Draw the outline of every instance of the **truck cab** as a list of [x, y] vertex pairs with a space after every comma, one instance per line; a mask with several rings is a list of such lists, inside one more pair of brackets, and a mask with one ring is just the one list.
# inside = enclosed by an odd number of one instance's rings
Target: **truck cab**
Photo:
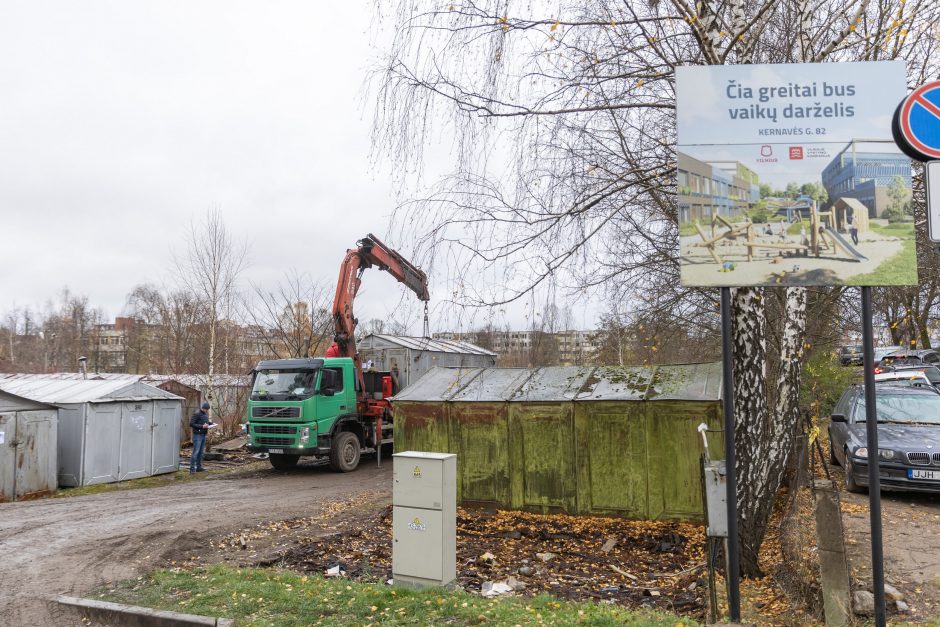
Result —
[[260, 361], [255, 368], [248, 402], [247, 431], [249, 452], [268, 452], [270, 463], [277, 469], [288, 469], [296, 465], [300, 456], [328, 456], [335, 470], [348, 471], [357, 467], [362, 448], [370, 438], [357, 414], [357, 381], [353, 360], [349, 358], [305, 358]]

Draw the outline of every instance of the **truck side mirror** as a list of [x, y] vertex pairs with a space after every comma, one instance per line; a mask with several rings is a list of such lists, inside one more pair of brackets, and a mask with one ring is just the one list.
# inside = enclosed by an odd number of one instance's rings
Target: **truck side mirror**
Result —
[[835, 423], [840, 422], [838, 423], [843, 423], [847, 422], [844, 414], [839, 413], [835, 413], [830, 416], [831, 422]]

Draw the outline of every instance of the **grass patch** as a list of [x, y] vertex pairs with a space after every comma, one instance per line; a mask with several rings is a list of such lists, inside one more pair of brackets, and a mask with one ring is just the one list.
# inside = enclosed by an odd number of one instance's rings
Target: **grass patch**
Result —
[[916, 243], [914, 239], [903, 239], [902, 244], [902, 250], [879, 265], [874, 271], [849, 278], [846, 282], [847, 285], [907, 285], [915, 283], [917, 267], [916, 248]]
[[191, 477], [187, 469], [169, 473], [136, 479], [116, 482], [73, 487], [63, 487], [56, 490], [55, 497], [66, 497], [83, 496], [101, 493], [162, 486], [196, 479], [195, 475]]
[[875, 223], [870, 223], [870, 229], [874, 232], [881, 235], [902, 238], [908, 238], [913, 239], [915, 236], [915, 226], [913, 222], [900, 222], [898, 223], [890, 223], [886, 225], [882, 225]]
[[252, 470], [256, 470], [260, 467], [267, 467], [267, 462], [257, 462], [235, 467], [216, 470], [190, 475], [188, 468], [181, 468], [176, 472], [116, 482], [73, 487], [63, 487], [58, 489], [53, 496], [54, 498], [84, 496], [109, 492], [158, 487], [203, 479], [207, 476], [216, 476]]
[[561, 601], [546, 595], [529, 598], [509, 597], [490, 599], [460, 591], [434, 589], [419, 591], [392, 587], [379, 583], [359, 583], [340, 578], [330, 579], [268, 569], [239, 569], [216, 565], [191, 571], [178, 569], [158, 571], [146, 577], [128, 581], [98, 593], [97, 597], [105, 600], [194, 614], [232, 618], [240, 625], [265, 626], [382, 624], [387, 625], [476, 625], [486, 623], [500, 625], [535, 624], [562, 625], [611, 625], [657, 626], [696, 625], [696, 621], [667, 614], [635, 612], [613, 605]]

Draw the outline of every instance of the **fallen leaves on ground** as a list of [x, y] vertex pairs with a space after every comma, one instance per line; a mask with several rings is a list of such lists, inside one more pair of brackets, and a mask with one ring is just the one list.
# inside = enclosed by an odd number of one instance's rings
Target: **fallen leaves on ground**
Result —
[[856, 504], [847, 502], [843, 499], [841, 502], [841, 509], [843, 514], [862, 514], [866, 515], [870, 512], [867, 504]]
[[[661, 521], [638, 521], [601, 517], [579, 517], [560, 514], [542, 515], [511, 511], [490, 512], [459, 509], [457, 524], [457, 582], [468, 591], [480, 592], [486, 582], [505, 582], [511, 577], [525, 586], [517, 591], [523, 594], [549, 593], [558, 597], [576, 600], [592, 599], [632, 607], [656, 608], [702, 617], [707, 587], [704, 578], [704, 529], [698, 525]], [[367, 581], [391, 578], [391, 507], [363, 520], [345, 520], [338, 531], [289, 548], [264, 563], [320, 574], [338, 565], [350, 578]]]
[[209, 545], [215, 549], [248, 549], [254, 541], [260, 540], [282, 535], [290, 531], [311, 528], [318, 530], [334, 530], [343, 526], [342, 515], [375, 502], [379, 493], [375, 492], [364, 492], [352, 498], [325, 502], [321, 504], [317, 513], [313, 516], [289, 519], [280, 521], [268, 521], [240, 531], [226, 535], [217, 540], [210, 540]]

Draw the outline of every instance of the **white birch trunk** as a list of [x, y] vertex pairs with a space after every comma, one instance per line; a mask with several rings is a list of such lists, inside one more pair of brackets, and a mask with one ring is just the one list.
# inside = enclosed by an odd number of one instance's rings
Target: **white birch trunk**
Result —
[[772, 503], [772, 494], [767, 492], [774, 463], [770, 448], [774, 445], [770, 440], [766, 382], [766, 319], [762, 294], [760, 288], [748, 287], [734, 290], [732, 297], [732, 335], [734, 370], [735, 451], [736, 457], [737, 495], [742, 572], [746, 575], [758, 572], [757, 556], [763, 537], [766, 519], [763, 515], [764, 503]]

